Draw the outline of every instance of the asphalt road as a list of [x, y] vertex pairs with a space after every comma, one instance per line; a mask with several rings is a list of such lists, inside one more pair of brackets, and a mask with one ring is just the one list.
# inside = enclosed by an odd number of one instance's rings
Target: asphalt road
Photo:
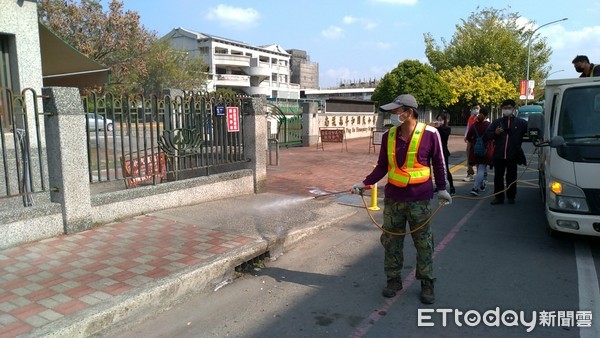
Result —
[[[422, 305], [418, 298], [420, 287], [414, 276], [415, 254], [411, 239], [406, 239], [403, 292], [391, 299], [382, 298], [381, 290], [386, 282], [382, 267], [383, 251], [379, 243], [379, 230], [373, 225], [365, 211], [304, 241], [274, 261], [267, 260], [264, 267], [258, 268], [210, 294], [198, 295], [150, 320], [114, 333], [116, 337], [428, 337], [598, 337], [600, 320], [592, 317], [590, 329], [577, 326], [590, 324], [588, 315], [600, 315], [597, 265], [600, 258], [600, 248], [598, 239], [571, 236], [549, 237], [537, 186], [536, 158], [535, 154], [527, 171], [522, 166], [516, 204], [492, 206], [490, 196], [474, 199], [457, 196], [451, 206], [443, 207], [432, 222], [436, 244], [434, 263], [436, 281], [436, 304], [429, 306]], [[335, 202], [350, 204], [364, 209], [358, 196], [340, 195]], [[460, 191], [467, 192], [471, 184], [456, 180]], [[381, 211], [372, 213], [377, 221], [381, 223]], [[532, 151], [528, 143], [526, 151]]]

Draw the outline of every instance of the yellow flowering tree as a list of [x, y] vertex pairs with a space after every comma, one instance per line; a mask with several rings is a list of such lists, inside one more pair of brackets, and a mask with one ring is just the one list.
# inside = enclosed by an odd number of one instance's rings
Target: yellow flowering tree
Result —
[[485, 106], [497, 106], [506, 98], [518, 99], [518, 92], [514, 85], [503, 78], [500, 65], [495, 64], [486, 64], [483, 66], [459, 66], [446, 70], [440, 70], [438, 74], [448, 85], [453, 96], [448, 104], [457, 107], [461, 110], [471, 106], [475, 103], [479, 103]]

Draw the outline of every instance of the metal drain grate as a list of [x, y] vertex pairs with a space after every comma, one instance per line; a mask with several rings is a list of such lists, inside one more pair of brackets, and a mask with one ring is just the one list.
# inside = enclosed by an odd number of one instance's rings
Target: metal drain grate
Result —
[[265, 267], [264, 262], [271, 257], [269, 251], [268, 251], [255, 257], [235, 267], [235, 272], [240, 273], [250, 273], [254, 271], [256, 270], [254, 269], [261, 269]]

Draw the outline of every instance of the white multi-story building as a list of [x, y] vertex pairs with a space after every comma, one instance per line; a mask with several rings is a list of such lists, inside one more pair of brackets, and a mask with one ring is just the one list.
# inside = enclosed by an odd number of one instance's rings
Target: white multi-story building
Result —
[[255, 46], [242, 42], [192, 31], [180, 27], [174, 29], [162, 38], [169, 39], [174, 47], [188, 52], [193, 56], [202, 57], [209, 67], [209, 79], [206, 90], [213, 91], [219, 88], [229, 88], [250, 95], [263, 95], [274, 98], [299, 99], [300, 95], [300, 86], [290, 82], [290, 63], [291, 55], [279, 45], [275, 44], [267, 46]]

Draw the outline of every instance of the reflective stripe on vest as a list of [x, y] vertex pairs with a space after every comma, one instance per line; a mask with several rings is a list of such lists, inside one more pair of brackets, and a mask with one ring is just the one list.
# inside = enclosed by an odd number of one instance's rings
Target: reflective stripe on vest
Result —
[[404, 164], [399, 168], [397, 167], [396, 154], [396, 136], [398, 128], [397, 126], [390, 128], [388, 136], [388, 182], [399, 187], [405, 187], [410, 184], [420, 184], [428, 181], [430, 177], [430, 167], [419, 163], [417, 159], [417, 155], [422, 137], [424, 133], [426, 125], [423, 123], [418, 123], [414, 131], [409, 145]]
[[594, 65], [594, 68], [593, 66], [588, 76], [586, 77], [593, 77], [594, 75], [594, 71], [597, 65]]

